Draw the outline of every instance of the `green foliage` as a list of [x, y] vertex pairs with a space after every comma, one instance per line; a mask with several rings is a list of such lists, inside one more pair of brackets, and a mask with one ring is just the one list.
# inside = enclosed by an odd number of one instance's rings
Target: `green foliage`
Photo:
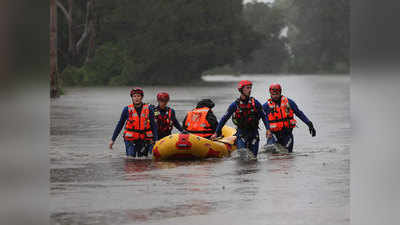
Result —
[[288, 43], [290, 47], [292, 55], [290, 70], [297, 73], [319, 73], [321, 72], [348, 73], [350, 64], [349, 57], [349, 43], [350, 39], [349, 28], [349, 20], [350, 4], [348, 0], [275, 0], [275, 7], [280, 8], [285, 14], [286, 22], [288, 25]]
[[117, 75], [119, 76], [115, 76], [110, 79], [109, 84], [111, 86], [120, 86], [125, 85], [126, 81], [125, 77], [121, 75]]
[[[94, 56], [89, 59], [87, 51], [88, 41], [84, 42], [82, 50], [71, 55], [68, 49], [68, 28], [63, 14], [59, 13], [58, 29], [59, 33], [59, 68], [62, 73], [61, 77], [65, 85], [133, 85], [141, 83], [154, 84], [172, 84], [198, 81], [203, 73], [237, 72], [248, 73], [276, 73], [283, 72], [306, 73], [332, 72], [345, 73], [349, 71], [349, 0], [277, 0], [273, 3], [251, 2], [243, 5], [241, 0], [206, 0], [198, 1], [176, 0], [163, 1], [157, 0], [95, 0], [96, 36]], [[86, 12], [86, 1], [73, 0], [74, 39], [78, 39], [83, 32]], [[281, 34], [283, 30], [287, 30], [287, 36]]]
[[240, 60], [234, 64], [234, 69], [243, 73], [277, 73], [281, 72], [289, 59], [289, 54], [286, 45], [287, 41], [286, 38], [281, 36], [281, 31], [286, 26], [283, 13], [279, 8], [272, 7], [269, 3], [257, 2], [251, 2], [244, 5], [243, 16], [247, 23], [251, 25], [253, 31], [260, 35], [261, 43], [256, 50], [252, 52], [251, 56], [244, 60]]
[[123, 53], [118, 47], [111, 44], [112, 43], [107, 43], [98, 48], [96, 52], [95, 56], [91, 62], [82, 67], [69, 66], [63, 71], [62, 76], [65, 85], [71, 86], [76, 85], [90, 86], [93, 85], [107, 85], [111, 78], [115, 77], [120, 75], [122, 70], [122, 65]]
[[[58, 28], [58, 39], [57, 43], [58, 51], [58, 67], [59, 71], [62, 71], [69, 66], [81, 67], [84, 64], [86, 56], [86, 51], [84, 50], [80, 52], [72, 54], [69, 49], [69, 40], [67, 20], [63, 12], [58, 8], [57, 18]], [[73, 0], [72, 3], [72, 25], [73, 38], [72, 43], [73, 41], [74, 46], [84, 31], [84, 25], [86, 17], [86, 1], [78, 0]], [[64, 7], [68, 10], [68, 1], [64, 0], [59, 0]], [[87, 40], [83, 45], [82, 49], [86, 49], [87, 47]]]
[[63, 71], [61, 75], [62, 81], [63, 81], [63, 85], [70, 86], [78, 85], [82, 83], [84, 77], [86, 72], [85, 72], [83, 68], [79, 68], [72, 66], [67, 66]]
[[96, 51], [95, 58], [94, 56], [93, 60], [86, 66], [91, 70], [103, 75], [102, 80], [106, 80], [108, 76], [113, 76], [120, 75], [123, 67], [124, 53], [123, 49], [118, 46], [114, 45], [111, 43], [107, 43], [100, 46]]
[[73, 70], [76, 74], [68, 77], [81, 77], [85, 72], [80, 84], [91, 85], [115, 85], [145, 83], [157, 84], [162, 83], [181, 83], [200, 79], [202, 72], [212, 68], [233, 63], [238, 59], [245, 60], [260, 43], [260, 36], [247, 25], [242, 16], [242, 0], [209, 0], [197, 1], [175, 0], [166, 1], [154, 0], [116, 0], [111, 2], [106, 0], [100, 0], [96, 2], [100, 17], [96, 56], [80, 70]]

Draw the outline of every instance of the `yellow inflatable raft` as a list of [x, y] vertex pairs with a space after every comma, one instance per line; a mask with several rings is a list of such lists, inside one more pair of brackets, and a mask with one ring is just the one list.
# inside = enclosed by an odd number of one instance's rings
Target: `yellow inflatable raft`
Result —
[[153, 159], [159, 160], [163, 160], [188, 159], [215, 158], [219, 158], [229, 156], [232, 151], [236, 150], [236, 145], [234, 144], [236, 139], [233, 135], [236, 133], [236, 129], [228, 126], [224, 126], [222, 130], [223, 138], [212, 141], [208, 139], [197, 136], [193, 134], [173, 134], [163, 138], [155, 143], [153, 150]]

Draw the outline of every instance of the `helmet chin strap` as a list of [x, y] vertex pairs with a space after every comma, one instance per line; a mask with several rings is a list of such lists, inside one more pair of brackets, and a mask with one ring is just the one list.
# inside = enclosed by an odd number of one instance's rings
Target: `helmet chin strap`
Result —
[[271, 97], [274, 102], [279, 102], [281, 99], [282, 95], [280, 94], [278, 95], [280, 96], [276, 98], [272, 98], [272, 95]]
[[[243, 91], [241, 91], [241, 95], [240, 99], [243, 100], [248, 100], [250, 96], [250, 92], [248, 96], [243, 93]], [[243, 96], [244, 98], [245, 99], [242, 98]]]
[[135, 107], [140, 106], [144, 103], [143, 102], [139, 102], [141, 103], [135, 104], [133, 101], [133, 103]]

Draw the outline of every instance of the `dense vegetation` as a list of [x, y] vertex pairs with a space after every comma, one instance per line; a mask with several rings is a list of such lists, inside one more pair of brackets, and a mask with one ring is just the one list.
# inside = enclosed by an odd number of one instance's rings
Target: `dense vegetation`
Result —
[[350, 44], [349, 18], [350, 10], [350, 0], [276, 0], [274, 6], [282, 10], [288, 27], [287, 37], [291, 56], [289, 68], [290, 72], [301, 73], [348, 73], [350, 65], [350, 56], [349, 52]]
[[277, 0], [273, 3], [251, 2], [243, 5], [241, 0], [206, 0], [198, 1], [176, 0], [163, 1], [157, 0], [86, 0], [55, 0], [57, 7], [57, 57], [58, 73], [64, 85], [129, 85], [141, 83], [161, 84], [192, 82], [198, 81], [204, 72], [263, 73], [343, 73], [349, 72], [349, 0]]

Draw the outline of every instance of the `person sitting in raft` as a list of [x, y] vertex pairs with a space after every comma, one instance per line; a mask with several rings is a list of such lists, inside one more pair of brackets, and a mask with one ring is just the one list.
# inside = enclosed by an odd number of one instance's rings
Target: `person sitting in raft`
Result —
[[158, 104], [157, 106], [153, 106], [154, 108], [154, 114], [158, 129], [158, 139], [161, 139], [171, 134], [171, 132], [173, 128], [173, 126], [181, 132], [183, 131], [183, 129], [180, 124], [177, 120], [176, 118], [174, 109], [171, 108], [167, 106], [170, 98], [168, 93], [164, 92], [161, 92], [157, 94], [157, 98]]
[[261, 105], [254, 97], [250, 97], [252, 86], [252, 82], [247, 80], [241, 80], [238, 85], [238, 90], [240, 93], [240, 97], [233, 102], [229, 107], [224, 115], [219, 122], [215, 133], [211, 138], [212, 140], [221, 135], [222, 128], [230, 117], [233, 115], [232, 121], [237, 127], [237, 132], [235, 135], [237, 136], [236, 143], [238, 149], [243, 148], [247, 148], [257, 157], [259, 145], [259, 137], [258, 128], [259, 121], [261, 118], [263, 122], [266, 129], [266, 134], [267, 138], [271, 136], [271, 133], [269, 129], [269, 124], [267, 120]]
[[267, 139], [267, 144], [273, 144], [278, 143], [287, 148], [289, 153], [293, 151], [293, 146], [294, 140], [292, 131], [295, 126], [297, 122], [294, 118], [294, 114], [295, 115], [300, 118], [308, 127], [311, 134], [313, 138], [316, 134], [313, 124], [307, 117], [298, 107], [296, 103], [292, 100], [282, 95], [282, 89], [280, 84], [270, 84], [269, 91], [271, 98], [263, 105], [263, 109], [268, 119], [270, 124], [270, 128], [272, 132], [275, 137]]
[[184, 130], [195, 135], [205, 138], [210, 138], [215, 131], [218, 125], [218, 121], [215, 115], [211, 109], [215, 106], [214, 102], [210, 99], [203, 99], [198, 102], [196, 107], [192, 111], [188, 112], [183, 121], [183, 126]]
[[152, 108], [147, 104], [142, 102], [143, 97], [144, 93], [142, 89], [137, 87], [138, 88], [134, 88], [130, 91], [130, 95], [132, 100], [132, 104], [124, 107], [119, 121], [115, 129], [111, 140], [109, 144], [109, 147], [111, 150], [114, 143], [125, 123], [124, 139], [126, 150], [126, 156], [138, 157], [147, 156], [152, 150], [153, 144], [158, 138], [157, 129], [157, 125], [154, 119], [154, 113]]

